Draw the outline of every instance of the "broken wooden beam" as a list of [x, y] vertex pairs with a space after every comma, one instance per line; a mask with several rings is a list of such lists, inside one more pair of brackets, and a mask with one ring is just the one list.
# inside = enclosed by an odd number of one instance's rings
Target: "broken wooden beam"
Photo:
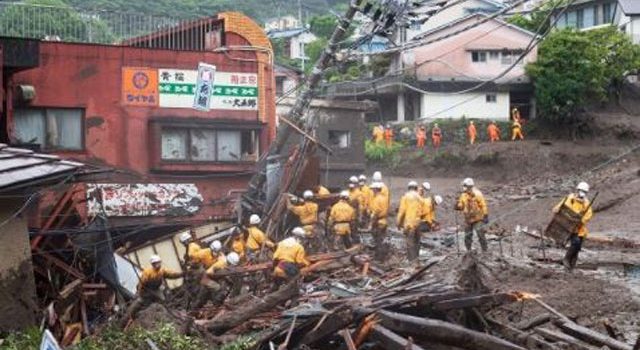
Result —
[[413, 344], [413, 343], [403, 337], [380, 325], [374, 325], [371, 332], [370, 336], [372, 340], [376, 342], [381, 348], [388, 350], [406, 349], [417, 350], [425, 350], [421, 346]]
[[546, 341], [538, 335], [529, 332], [525, 332], [513, 326], [506, 324], [500, 322], [491, 318], [485, 317], [487, 321], [492, 327], [496, 331], [507, 340], [523, 346], [529, 349], [552, 350], [560, 350], [559, 347]]
[[558, 320], [553, 323], [565, 333], [583, 341], [600, 347], [606, 346], [613, 350], [633, 350], [633, 346], [629, 344], [619, 341], [608, 336], [579, 325], [569, 320]]
[[347, 306], [343, 306], [342, 308], [336, 309], [327, 314], [320, 319], [314, 328], [306, 332], [299, 343], [295, 346], [310, 345], [335, 334], [340, 330], [349, 326], [355, 321], [355, 316], [353, 310]]
[[351, 336], [349, 330], [345, 328], [339, 332], [341, 336], [344, 340], [348, 350], [357, 350], [357, 349]]
[[377, 312], [380, 317], [380, 324], [390, 330], [401, 334], [410, 335], [419, 338], [425, 338], [432, 342], [435, 342], [470, 350], [525, 350], [524, 348], [515, 344], [491, 335], [471, 330], [459, 325], [443, 321], [416, 317], [382, 310]]
[[259, 314], [272, 310], [277, 306], [297, 296], [299, 292], [297, 280], [293, 280], [277, 291], [267, 295], [263, 298], [252, 301], [237, 309], [232, 312], [225, 313], [211, 320], [205, 321], [199, 321], [196, 323], [214, 334], [218, 335], [241, 324]]
[[533, 329], [534, 332], [540, 335], [544, 338], [552, 341], [559, 342], [563, 342], [573, 346], [574, 348], [582, 350], [599, 350], [599, 348], [593, 346], [580, 340], [563, 333], [550, 330], [546, 328], [539, 327]]
[[522, 331], [524, 331], [537, 327], [546, 323], [550, 321], [552, 317], [551, 316], [551, 315], [547, 313], [543, 313], [534, 317], [520, 322], [516, 324], [515, 325], [516, 328]]
[[518, 297], [510, 293], [498, 293], [496, 294], [486, 294], [477, 296], [465, 297], [440, 301], [433, 304], [432, 308], [443, 311], [481, 306], [487, 304], [496, 305], [500, 305], [517, 301]]

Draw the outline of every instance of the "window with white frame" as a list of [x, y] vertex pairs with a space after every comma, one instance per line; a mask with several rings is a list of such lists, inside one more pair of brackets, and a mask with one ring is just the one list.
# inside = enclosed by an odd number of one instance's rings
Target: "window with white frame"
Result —
[[500, 53], [497, 51], [490, 51], [489, 54], [489, 59], [492, 60], [498, 60], [500, 57]]
[[14, 110], [15, 136], [17, 143], [22, 144], [38, 144], [43, 150], [82, 150], [84, 145], [83, 128], [83, 109], [61, 108], [28, 108]]
[[486, 103], [497, 103], [497, 95], [493, 93], [489, 93], [491, 94], [486, 94], [485, 99], [486, 99]]
[[487, 53], [483, 51], [473, 51], [471, 52], [472, 62], [486, 62], [487, 60]]
[[253, 161], [257, 160], [258, 154], [258, 132], [254, 130], [224, 130], [201, 128], [193, 128], [163, 127], [161, 134], [161, 160], [173, 161], [212, 162], [230, 162]]

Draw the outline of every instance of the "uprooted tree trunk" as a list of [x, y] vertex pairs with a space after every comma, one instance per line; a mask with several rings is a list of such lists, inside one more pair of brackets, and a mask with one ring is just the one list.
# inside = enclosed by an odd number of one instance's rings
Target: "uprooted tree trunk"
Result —
[[250, 302], [239, 308], [206, 322], [200, 323], [203, 328], [215, 334], [221, 334], [241, 324], [259, 314], [270, 311], [278, 305], [283, 303], [297, 296], [299, 292], [297, 280], [293, 280], [277, 291], [267, 295], [263, 298]]

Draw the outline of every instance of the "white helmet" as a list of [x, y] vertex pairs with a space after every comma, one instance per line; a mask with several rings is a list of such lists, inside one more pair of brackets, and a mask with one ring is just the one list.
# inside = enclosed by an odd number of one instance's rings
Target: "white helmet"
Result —
[[210, 249], [213, 251], [217, 252], [221, 250], [222, 249], [222, 245], [220, 241], [218, 240], [214, 240], [210, 245]]
[[357, 184], [359, 181], [357, 176], [351, 176], [349, 180], [350, 183]]
[[362, 175], [358, 175], [360, 176], [358, 177], [360, 182], [363, 182], [367, 180], [367, 178], [364, 174], [360, 174]]
[[305, 199], [309, 199], [313, 198], [314, 195], [312, 191], [308, 190], [306, 190], [305, 192], [304, 190], [303, 197]]
[[253, 214], [250, 216], [249, 223], [251, 225], [256, 225], [260, 224], [261, 220], [259, 216], [257, 214]]
[[306, 234], [305, 230], [301, 227], [295, 227], [291, 232], [292, 235], [294, 236], [301, 237], [305, 237], [306, 235]]
[[162, 258], [161, 260], [160, 256], [154, 254], [154, 255], [151, 256], [149, 261], [150, 261], [151, 264], [160, 263], [162, 262]]
[[472, 178], [465, 178], [462, 183], [463, 186], [466, 187], [471, 187], [475, 186], [474, 181]]
[[373, 182], [370, 187], [372, 189], [382, 189], [382, 187], [383, 187], [381, 182]]
[[375, 182], [381, 182], [382, 180], [382, 176], [380, 171], [376, 171], [373, 173], [372, 180]]
[[192, 238], [191, 234], [187, 232], [185, 232], [180, 235], [179, 240], [182, 244], [184, 244], [191, 240]]
[[431, 186], [429, 182], [423, 182], [422, 184], [422, 188], [428, 191], [431, 189]]
[[240, 259], [239, 255], [235, 252], [230, 252], [226, 257], [227, 263], [233, 266], [239, 265]]
[[417, 188], [418, 186], [417, 182], [413, 181], [409, 181], [409, 182], [407, 186], [409, 188]]
[[434, 196], [434, 200], [436, 204], [436, 205], [440, 205], [443, 201], [443, 199], [440, 195], [436, 195]]
[[589, 184], [583, 181], [584, 182], [580, 182], [577, 186], [576, 189], [579, 191], [585, 192], [589, 192], [590, 188]]
[[348, 199], [349, 197], [349, 192], [347, 191], [341, 191], [339, 195], [340, 198], [344, 199]]

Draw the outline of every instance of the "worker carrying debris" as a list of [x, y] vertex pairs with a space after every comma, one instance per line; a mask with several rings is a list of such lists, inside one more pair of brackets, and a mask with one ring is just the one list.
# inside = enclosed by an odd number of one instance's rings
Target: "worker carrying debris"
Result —
[[370, 185], [373, 192], [373, 198], [369, 207], [370, 211], [370, 222], [375, 248], [374, 258], [379, 261], [384, 261], [384, 254], [383, 243], [386, 236], [388, 223], [387, 219], [389, 208], [389, 204], [387, 199], [383, 193], [382, 195], [382, 188], [383, 184], [380, 182], [375, 182]]
[[232, 287], [232, 282], [225, 278], [218, 278], [217, 273], [226, 269], [230, 266], [236, 266], [240, 263], [240, 259], [237, 253], [232, 252], [225, 256], [224, 254], [220, 254], [214, 264], [208, 268], [206, 272], [204, 273], [200, 282], [201, 287], [193, 307], [194, 309], [198, 309], [202, 307], [210, 300], [217, 306], [221, 305], [224, 301], [229, 291]]
[[305, 237], [305, 230], [300, 227], [296, 227], [291, 232], [291, 236], [283, 240], [278, 243], [273, 258], [273, 263], [274, 269], [273, 274], [275, 287], [298, 276], [300, 272], [300, 267], [306, 267], [310, 265], [309, 261], [307, 260], [305, 250], [297, 239]]
[[249, 223], [247, 230], [246, 249], [245, 253], [248, 261], [252, 263], [256, 263], [262, 250], [266, 247], [272, 249], [275, 247], [274, 243], [270, 241], [266, 235], [258, 226], [261, 222], [261, 219], [258, 215], [254, 214], [250, 216]]
[[437, 150], [440, 146], [441, 145], [442, 133], [441, 129], [439, 127], [438, 123], [434, 123], [431, 134], [433, 147]]
[[495, 121], [493, 121], [488, 125], [487, 129], [487, 133], [490, 141], [492, 143], [499, 141], [500, 141], [501, 130], [500, 130]]
[[328, 220], [328, 225], [331, 229], [333, 234], [333, 247], [336, 251], [342, 247], [346, 249], [351, 248], [352, 244], [351, 235], [352, 231], [352, 227], [356, 219], [357, 212], [349, 203], [350, 197], [349, 192], [343, 190], [340, 194], [339, 201], [332, 206]]
[[436, 210], [437, 206], [441, 204], [443, 200], [441, 196], [437, 195], [434, 196], [431, 192], [431, 186], [429, 182], [423, 182], [419, 192], [421, 196], [422, 202], [422, 208], [421, 221], [419, 225], [418, 231], [422, 233], [423, 232], [431, 232], [439, 230], [439, 225], [436, 219]]
[[576, 188], [577, 193], [572, 193], [567, 196], [552, 209], [555, 214], [559, 213], [563, 207], [569, 210], [579, 217], [579, 220], [573, 231], [568, 238], [570, 245], [563, 260], [563, 265], [570, 270], [575, 267], [578, 259], [578, 255], [581, 249], [582, 243], [588, 232], [586, 225], [593, 217], [593, 213], [590, 202], [587, 195], [591, 187], [585, 182], [580, 182]]
[[418, 231], [418, 227], [423, 210], [423, 204], [422, 199], [418, 192], [418, 184], [414, 181], [410, 181], [408, 184], [408, 190], [402, 198], [401, 198], [397, 216], [397, 227], [403, 231], [406, 237], [407, 251], [407, 257], [410, 262], [415, 262], [418, 258], [420, 242], [420, 236]]
[[308, 243], [309, 250], [313, 253], [318, 252], [321, 248], [320, 238], [317, 232], [318, 214], [318, 204], [312, 201], [314, 197], [313, 192], [307, 189], [303, 194], [303, 199], [301, 203], [294, 204], [291, 197], [288, 198], [287, 205], [288, 210], [297, 216], [300, 224], [305, 231], [305, 239]]
[[474, 231], [478, 238], [482, 251], [486, 252], [488, 248], [485, 233], [485, 225], [489, 223], [488, 214], [488, 208], [484, 196], [475, 186], [473, 179], [469, 178], [465, 178], [462, 183], [463, 191], [458, 200], [455, 209], [463, 213], [465, 221], [465, 248], [471, 251]]
[[166, 269], [162, 267], [162, 259], [157, 255], [152, 255], [149, 261], [151, 266], [143, 270], [137, 286], [137, 297], [129, 307], [123, 320], [123, 328], [128, 322], [128, 320], [134, 318], [140, 310], [147, 307], [153, 303], [166, 301], [162, 288], [165, 279], [175, 279], [183, 277], [183, 273]]

